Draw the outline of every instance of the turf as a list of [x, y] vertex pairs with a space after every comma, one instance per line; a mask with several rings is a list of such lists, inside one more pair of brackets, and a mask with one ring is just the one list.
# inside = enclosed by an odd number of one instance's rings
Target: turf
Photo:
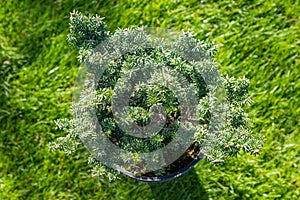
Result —
[[[300, 121], [300, 56], [300, 2], [296, 0], [256, 0], [252, 1], [232, 0], [213, 1], [205, 0], [177, 0], [163, 1], [159, 0], [145, 1], [140, 0], [84, 1], [74, 0], [40, 1], [0, 1], [0, 179], [0, 199], [227, 199], [300, 199], [300, 137], [299, 133]], [[91, 177], [90, 168], [86, 161], [87, 153], [82, 147], [76, 155], [68, 157], [60, 152], [51, 153], [46, 145], [63, 134], [55, 129], [53, 120], [64, 117], [71, 117], [69, 109], [71, 104], [72, 90], [79, 66], [76, 50], [67, 44], [66, 37], [68, 30], [69, 13], [74, 9], [87, 13], [98, 14], [106, 19], [110, 31], [125, 27], [142, 25], [177, 30], [187, 30], [194, 31], [199, 39], [214, 41], [219, 47], [216, 59], [223, 74], [227, 73], [231, 76], [245, 76], [251, 80], [251, 92], [254, 102], [247, 110], [253, 122], [253, 130], [265, 135], [265, 145], [260, 154], [256, 157], [244, 154], [232, 159], [223, 167], [215, 167], [201, 161], [192, 171], [173, 181], [159, 184], [140, 183], [124, 177], [112, 183], [103, 179], [97, 180]]]

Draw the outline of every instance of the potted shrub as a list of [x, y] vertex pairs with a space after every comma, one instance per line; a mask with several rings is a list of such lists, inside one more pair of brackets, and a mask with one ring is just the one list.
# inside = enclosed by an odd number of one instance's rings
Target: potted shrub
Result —
[[251, 103], [248, 93], [249, 81], [244, 78], [231, 78], [219, 75], [217, 65], [211, 60], [216, 52], [215, 46], [196, 39], [192, 33], [184, 32], [178, 35], [170, 32], [159, 33], [143, 28], [118, 29], [113, 33], [109, 32], [103, 19], [98, 16], [85, 16], [75, 10], [71, 13], [70, 32], [67, 40], [79, 49], [79, 60], [86, 66], [83, 70], [75, 85], [77, 92], [74, 96], [72, 108], [73, 119], [60, 119], [56, 121], [58, 127], [67, 132], [67, 136], [58, 138], [56, 142], [50, 144], [51, 149], [62, 149], [68, 154], [75, 152], [78, 146], [83, 144], [92, 153], [89, 162], [94, 165], [93, 171], [95, 175], [103, 175], [111, 179], [116, 178], [119, 172], [140, 181], [164, 181], [172, 179], [182, 174], [191, 168], [201, 159], [205, 159], [215, 165], [223, 164], [227, 159], [238, 154], [240, 150], [254, 154], [258, 153], [262, 145], [261, 136], [251, 131], [249, 121], [243, 107]]

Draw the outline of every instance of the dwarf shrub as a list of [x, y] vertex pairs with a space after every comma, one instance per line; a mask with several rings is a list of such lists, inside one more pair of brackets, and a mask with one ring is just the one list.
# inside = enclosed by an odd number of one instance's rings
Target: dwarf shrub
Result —
[[[159, 83], [164, 80], [158, 74], [150, 84], [141, 83], [135, 89], [129, 100], [129, 113], [127, 117], [141, 127], [146, 126], [151, 122], [152, 106], [161, 105], [165, 109], [166, 117], [165, 125], [158, 133], [146, 138], [135, 137], [120, 128], [113, 114], [112, 101], [116, 86], [123, 77], [130, 76], [138, 65], [154, 64], [160, 66], [166, 66], [182, 75], [188, 82], [195, 94], [197, 101], [197, 109], [193, 112], [197, 113], [197, 128], [193, 135], [193, 141], [188, 149], [177, 161], [162, 169], [145, 174], [141, 173], [136, 175], [163, 176], [176, 172], [194, 159], [202, 152], [205, 159], [215, 165], [223, 164], [229, 158], [238, 154], [241, 150], [255, 155], [262, 146], [262, 140], [260, 135], [252, 132], [250, 122], [243, 108], [252, 102], [248, 93], [249, 81], [245, 78], [235, 78], [226, 76], [214, 77], [203, 77], [201, 72], [217, 72], [217, 67], [212, 58], [216, 52], [215, 46], [196, 39], [192, 33], [184, 32], [178, 36], [172, 48], [177, 49], [175, 51], [163, 45], [155, 46], [135, 45], [136, 41], [146, 44], [149, 41], [153, 40], [149, 34], [144, 34], [143, 28], [118, 29], [115, 33], [110, 33], [107, 29], [106, 24], [100, 16], [86, 16], [74, 10], [70, 17], [70, 33], [67, 38], [71, 44], [79, 49], [79, 60], [83, 63], [90, 63], [88, 70], [91, 74], [95, 74], [95, 83], [96, 94], [91, 104], [86, 106], [95, 108], [97, 119], [102, 130], [109, 139], [120, 148], [133, 153], [136, 157], [136, 165], [131, 168], [139, 166], [139, 153], [152, 152], [165, 147], [175, 137], [179, 135], [178, 130], [183, 119], [181, 115], [183, 111], [178, 98], [169, 88]], [[58, 128], [66, 132], [66, 136], [57, 139], [57, 141], [50, 144], [51, 149], [59, 149], [64, 151], [68, 154], [74, 153], [82, 142], [74, 119], [60, 119], [56, 121]], [[225, 114], [221, 121], [223, 125], [213, 137], [208, 137], [210, 121], [215, 117], [213, 114], [214, 106], [217, 99], [211, 98], [216, 91], [208, 83], [215, 82], [224, 89], [224, 96], [222, 104]], [[97, 64], [95, 52], [99, 44], [104, 43], [109, 39], [106, 46], [116, 49], [127, 43], [133, 46], [130, 51], [126, 51], [115, 55], [113, 62], [105, 63], [107, 67], [99, 77], [96, 72], [100, 70]], [[117, 177], [118, 172], [104, 165], [92, 155], [88, 162], [94, 165], [93, 175], [100, 177], [105, 176], [112, 180]], [[126, 90], [125, 86], [121, 84], [120, 90]], [[86, 93], [82, 93], [80, 98], [84, 98]], [[73, 111], [79, 109], [72, 107]], [[182, 52], [185, 56], [177, 52]]]

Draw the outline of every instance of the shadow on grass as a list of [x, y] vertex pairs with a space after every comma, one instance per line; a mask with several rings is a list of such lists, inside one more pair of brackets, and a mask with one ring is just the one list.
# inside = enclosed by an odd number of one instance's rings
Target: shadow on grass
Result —
[[149, 183], [153, 196], [155, 200], [180, 200], [184, 199], [187, 200], [191, 199], [204, 200], [208, 199], [208, 196], [199, 179], [194, 168], [190, 170], [185, 174], [178, 178], [174, 179], [170, 181], [159, 183]]

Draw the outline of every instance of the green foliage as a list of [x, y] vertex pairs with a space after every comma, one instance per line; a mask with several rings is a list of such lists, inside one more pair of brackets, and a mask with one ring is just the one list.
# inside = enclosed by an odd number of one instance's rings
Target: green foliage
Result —
[[[0, 199], [184, 199], [298, 199], [300, 195], [299, 156], [299, 117], [300, 75], [299, 58], [300, 12], [299, 1], [262, 0], [246, 1], [237, 0], [207, 1], [190, 0], [176, 1], [138, 1], [128, 0], [106, 1], [79, 1], [75, 0], [45, 1], [8, 1], [0, 1], [0, 72], [4, 70], [2, 65], [5, 60], [10, 60], [9, 71], [0, 82], [5, 80], [10, 90], [7, 97], [1, 98], [0, 111]], [[136, 25], [189, 30], [195, 32], [198, 39], [210, 38], [218, 45], [218, 52], [215, 57], [223, 73], [227, 73], [231, 76], [244, 76], [251, 81], [249, 89], [253, 102], [250, 106], [245, 108], [253, 124], [253, 131], [266, 136], [264, 146], [258, 156], [239, 155], [221, 167], [213, 166], [206, 162], [201, 162], [187, 174], [175, 180], [161, 184], [152, 184], [140, 183], [122, 176], [120, 180], [110, 183], [104, 179], [90, 178], [90, 166], [85, 162], [88, 158], [84, 150], [77, 150], [77, 154], [67, 157], [62, 152], [52, 153], [48, 150], [48, 143], [60, 136], [65, 136], [65, 132], [56, 131], [53, 120], [60, 118], [71, 118], [69, 110], [73, 85], [79, 64], [76, 58], [78, 54], [67, 45], [65, 37], [68, 33], [69, 13], [75, 9], [105, 16], [109, 31]]]
[[99, 16], [95, 15], [97, 16], [88, 17], [81, 14], [76, 11], [75, 11], [70, 14], [70, 32], [68, 36], [68, 41], [78, 48], [81, 49], [87, 49], [96, 47], [99, 44], [108, 37], [108, 34], [106, 29], [106, 25]]
[[[167, 117], [165, 126], [158, 134], [145, 139], [132, 137], [119, 128], [112, 112], [112, 92], [115, 88], [116, 83], [124, 76], [131, 76], [131, 71], [138, 66], [143, 66], [150, 62], [151, 65], [166, 66], [183, 75], [192, 87], [196, 91], [200, 116], [197, 120], [201, 120], [206, 123], [197, 125], [200, 130], [194, 133], [195, 145], [205, 150], [205, 158], [215, 164], [223, 164], [229, 157], [237, 155], [240, 150], [256, 154], [262, 146], [262, 137], [252, 132], [249, 126], [247, 115], [242, 108], [246, 104], [250, 104], [251, 100], [248, 94], [249, 81], [245, 79], [226, 78], [222, 80], [218, 80], [215, 73], [207, 74], [206, 81], [214, 82], [218, 81], [225, 87], [226, 102], [222, 103], [226, 106], [225, 126], [221, 128], [220, 133], [213, 133], [213, 138], [209, 137], [210, 120], [219, 116], [213, 116], [214, 105], [211, 97], [215, 94], [212, 89], [208, 89], [209, 86], [201, 75], [201, 71], [215, 71], [215, 65], [210, 59], [215, 53], [215, 47], [195, 38], [192, 33], [185, 32], [178, 37], [178, 41], [173, 48], [177, 48], [187, 56], [191, 63], [172, 51], [159, 46], [146, 49], [138, 46], [131, 51], [120, 56], [110, 64], [98, 81], [96, 79], [98, 93], [93, 104], [84, 107], [96, 107], [99, 123], [109, 139], [121, 148], [134, 153], [148, 153], [166, 146], [177, 133], [181, 111], [178, 106], [179, 102], [169, 89], [160, 85], [164, 78], [153, 81], [150, 85], [141, 84], [134, 87], [140, 88], [132, 96], [129, 103], [130, 111], [128, 118], [143, 126], [150, 122], [150, 108], [156, 104], [161, 104], [166, 110]], [[96, 46], [109, 37], [106, 27], [105, 23], [101, 21], [101, 17], [85, 16], [75, 10], [71, 15], [70, 32], [68, 39], [74, 46], [92, 52]], [[121, 49], [127, 48], [125, 40], [129, 40], [128, 45], [138, 44], [141, 37], [144, 43], [151, 40], [150, 35], [139, 36], [139, 29], [120, 29], [110, 36], [112, 45], [117, 49], [119, 44]], [[74, 140], [74, 135], [78, 134], [76, 126], [68, 128], [70, 122], [64, 121], [68, 135], [64, 138], [59, 138], [56, 142], [51, 144], [52, 149], [62, 149], [68, 154], [76, 149], [78, 142]], [[96, 72], [101, 70], [98, 61], [90, 61]], [[95, 60], [96, 55], [90, 54], [87, 60]], [[209, 106], [201, 113], [202, 104]], [[81, 95], [83, 99], [89, 92], [84, 91]], [[120, 90], [124, 91], [129, 89], [124, 85]], [[124, 163], [131, 158], [125, 158]], [[153, 75], [158, 78], [161, 75]], [[183, 166], [177, 166], [179, 170]], [[171, 172], [165, 171], [165, 175]], [[78, 109], [74, 107], [75, 112]]]

